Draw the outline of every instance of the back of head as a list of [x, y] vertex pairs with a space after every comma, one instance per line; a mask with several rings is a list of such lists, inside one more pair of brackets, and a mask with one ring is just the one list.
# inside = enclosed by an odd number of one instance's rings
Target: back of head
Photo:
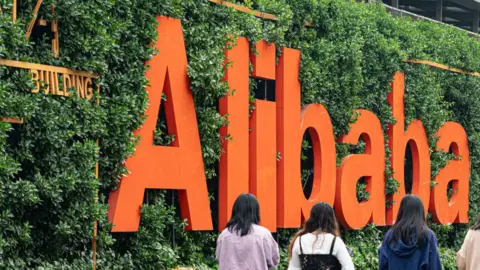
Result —
[[309, 233], [318, 232], [329, 233], [338, 236], [339, 234], [339, 227], [335, 215], [333, 208], [329, 204], [321, 202], [314, 205], [311, 209], [310, 216], [304, 224], [304, 227], [300, 231], [296, 233], [291, 242], [289, 248], [289, 256], [291, 256], [294, 242], [300, 236]]
[[476, 221], [474, 225], [469, 229], [474, 230], [477, 231], [475, 230], [480, 230], [480, 216], [478, 216]]
[[420, 198], [414, 195], [405, 195], [401, 202], [398, 214], [397, 219], [392, 229], [391, 238], [389, 239], [391, 244], [394, 245], [401, 241], [403, 243], [407, 245], [412, 245], [422, 247], [425, 238], [427, 234], [428, 228], [425, 221], [425, 210], [422, 202]]
[[321, 202], [314, 205], [311, 210], [309, 219], [305, 223], [304, 227], [305, 233], [311, 233], [316, 231], [333, 234], [334, 236], [339, 234], [338, 230], [338, 225], [333, 208], [329, 204]]
[[259, 205], [258, 201], [254, 195], [250, 194], [241, 194], [236, 200], [233, 206], [231, 218], [227, 224], [227, 227], [230, 232], [234, 232], [241, 236], [244, 236], [250, 233], [253, 224], [260, 224], [260, 216]]

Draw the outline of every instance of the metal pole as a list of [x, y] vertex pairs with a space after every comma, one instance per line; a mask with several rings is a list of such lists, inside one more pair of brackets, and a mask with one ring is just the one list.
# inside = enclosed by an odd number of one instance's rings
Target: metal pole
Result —
[[473, 19], [472, 32], [477, 33], [479, 32], [479, 13], [478, 11], [474, 11], [473, 14]]
[[[173, 220], [172, 224], [171, 243], [173, 249], [175, 249], [175, 222], [174, 217], [175, 219], [175, 213], [173, 213]], [[172, 203], [171, 201], [173, 207], [175, 204], [175, 194], [173, 190], [171, 190], [172, 197], [171, 195]]]
[[[13, 0], [12, 15], [12, 22], [15, 23], [17, 18], [17, 0]], [[1, 12], [1, 7], [0, 10]]]
[[392, 0], [391, 3], [393, 7], [398, 8], [399, 8], [399, 0]]
[[265, 80], [264, 83], [264, 100], [268, 100], [267, 95], [268, 95], [267, 84], [267, 80]]
[[443, 0], [436, 0], [436, 20], [442, 22], [443, 20]]
[[[96, 270], [97, 268], [97, 240], [96, 240], [98, 233], [98, 221], [96, 220], [94, 220], [94, 227], [92, 239], [92, 270]], [[95, 165], [95, 178], [98, 179], [99, 179], [99, 162], [97, 161]], [[98, 190], [96, 191], [97, 195], [95, 199], [95, 202], [97, 205], [98, 201]], [[97, 139], [97, 146], [99, 146], [99, 142]]]
[[391, 0], [391, 5], [393, 8], [392, 12], [391, 13], [393, 17], [399, 17], [403, 16], [402, 11], [399, 10], [399, 0]]

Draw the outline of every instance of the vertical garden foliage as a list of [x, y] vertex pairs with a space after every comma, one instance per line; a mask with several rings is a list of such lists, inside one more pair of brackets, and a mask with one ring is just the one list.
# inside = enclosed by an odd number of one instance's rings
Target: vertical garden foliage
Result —
[[[168, 269], [178, 266], [195, 266], [202, 270], [215, 268], [215, 232], [184, 232], [185, 222], [179, 216], [178, 201], [173, 191], [147, 191], [140, 229], [137, 233], [111, 234], [106, 216], [108, 195], [126, 172], [123, 163], [134, 151], [135, 141], [132, 131], [140, 127], [148, 100], [146, 95], [145, 62], [155, 53], [150, 46], [156, 38], [156, 15], [164, 15], [181, 19], [189, 63], [188, 70], [196, 110], [214, 223], [216, 219], [218, 181], [217, 164], [223, 151], [219, 129], [228, 122], [217, 110], [218, 99], [233, 93], [223, 81], [225, 45], [239, 36], [247, 37], [253, 46], [260, 39], [301, 50], [302, 105], [320, 103], [325, 105], [330, 115], [336, 136], [345, 135], [355, 118], [354, 109], [369, 109], [378, 116], [385, 131], [394, 120], [386, 100], [393, 73], [400, 70], [406, 73], [405, 115], [407, 124], [415, 118], [423, 121], [431, 147], [432, 181], [453, 155], [434, 151], [436, 130], [446, 121], [457, 121], [466, 129], [470, 144], [472, 174], [470, 185], [470, 215], [472, 219], [480, 210], [480, 117], [480, 78], [403, 62], [406, 58], [430, 60], [469, 71], [480, 71], [480, 44], [462, 31], [432, 23], [391, 17], [380, 4], [361, 4], [346, 0], [248, 0], [236, 2], [251, 8], [279, 16], [278, 21], [267, 21], [203, 0], [61, 0], [45, 0], [39, 14], [39, 18], [52, 19], [49, 6], [54, 3], [59, 24], [60, 58], [53, 58], [47, 36], [25, 41], [26, 30], [36, 0], [18, 0], [18, 22], [11, 24], [11, 0], [0, 0], [0, 58], [47, 64], [94, 72], [100, 75], [100, 105], [74, 97], [63, 97], [29, 93], [33, 86], [27, 71], [0, 67], [0, 116], [24, 117], [24, 125], [0, 124], [0, 269], [91, 269], [93, 221], [99, 220], [97, 263], [98, 269]], [[380, 244], [385, 229], [370, 225], [362, 230], [343, 232], [346, 241], [355, 252], [354, 261], [359, 270], [377, 268], [376, 248]], [[431, 224], [438, 237], [445, 269], [454, 269], [455, 252], [465, 233], [465, 225], [442, 226]], [[176, 138], [167, 136], [168, 125], [160, 118], [155, 143], [167, 145]], [[337, 164], [346, 155], [363, 151], [363, 147], [337, 144]], [[283, 254], [294, 230], [280, 230], [276, 235]], [[385, 173], [387, 195], [398, 189], [389, 169]], [[94, 177], [94, 164], [100, 162], [100, 179]], [[368, 195], [359, 184], [359, 198], [367, 199]], [[281, 269], [286, 269], [287, 258], [283, 255]], [[305, 22], [311, 22], [313, 27], [304, 27]], [[386, 165], [390, 156], [387, 148]]]

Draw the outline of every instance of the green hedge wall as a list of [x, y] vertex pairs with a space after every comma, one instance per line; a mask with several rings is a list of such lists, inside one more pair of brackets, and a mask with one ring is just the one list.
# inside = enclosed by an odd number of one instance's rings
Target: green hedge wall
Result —
[[[101, 106], [80, 99], [29, 93], [33, 86], [27, 71], [0, 67], [0, 116], [24, 116], [25, 125], [0, 124], [0, 269], [91, 269], [91, 237], [95, 218], [100, 222], [97, 257], [97, 269], [167, 269], [177, 266], [195, 266], [202, 270], [215, 268], [214, 255], [216, 232], [183, 232], [185, 222], [179, 218], [175, 193], [162, 191], [148, 191], [142, 212], [141, 229], [135, 234], [110, 234], [106, 217], [108, 195], [125, 171], [122, 164], [134, 149], [133, 131], [140, 126], [147, 101], [145, 90], [144, 63], [154, 53], [149, 46], [156, 37], [155, 15], [164, 15], [182, 19], [189, 64], [189, 74], [196, 107], [206, 172], [215, 220], [217, 179], [216, 168], [221, 152], [219, 129], [226, 121], [216, 110], [218, 99], [226, 94], [229, 89], [222, 79], [223, 48], [228, 34], [247, 37], [252, 44], [261, 39], [302, 50], [301, 78], [303, 104], [323, 103], [329, 111], [336, 137], [346, 133], [354, 109], [363, 108], [373, 111], [385, 126], [393, 121], [386, 99], [393, 73], [400, 70], [406, 72], [406, 123], [416, 118], [423, 121], [433, 150], [435, 131], [446, 121], [458, 121], [466, 130], [470, 141], [471, 161], [470, 206], [472, 219], [480, 210], [480, 170], [480, 79], [404, 62], [405, 58], [430, 60], [469, 71], [480, 71], [480, 44], [462, 31], [424, 21], [413, 22], [407, 18], [392, 18], [380, 4], [361, 4], [345, 0], [251, 0], [237, 1], [251, 8], [278, 15], [278, 22], [262, 20], [203, 0], [45, 0], [38, 16], [50, 19], [49, 6], [54, 1], [59, 22], [60, 58], [54, 58], [47, 40], [36, 39], [29, 42], [25, 40], [26, 29], [36, 0], [18, 0], [19, 20], [14, 24], [10, 23], [11, 0], [0, 0], [0, 58], [42, 63], [95, 72], [101, 75]], [[376, 247], [380, 244], [385, 229], [368, 226], [364, 230], [344, 232], [345, 239], [355, 252], [355, 264], [360, 269], [377, 269]], [[446, 269], [455, 269], [455, 251], [462, 242], [466, 225], [439, 226], [431, 224], [439, 239], [442, 260]], [[276, 235], [282, 249], [282, 270], [286, 265], [285, 249], [293, 230], [280, 230]], [[431, 151], [433, 177], [451, 156]], [[173, 139], [165, 134], [165, 123], [159, 120], [156, 143], [167, 144]], [[361, 149], [338, 144], [338, 159]], [[386, 193], [395, 192], [397, 185], [388, 170]], [[100, 179], [96, 179], [93, 168], [96, 161], [101, 163]], [[314, 28], [303, 28], [304, 22], [313, 22]], [[304, 178], [308, 179], [308, 170], [304, 170]], [[367, 196], [359, 190], [359, 198]]]

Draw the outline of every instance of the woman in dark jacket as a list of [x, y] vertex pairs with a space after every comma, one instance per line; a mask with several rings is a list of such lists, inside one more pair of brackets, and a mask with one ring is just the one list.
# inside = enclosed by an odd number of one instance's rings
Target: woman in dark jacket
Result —
[[386, 234], [379, 251], [380, 270], [420, 269], [431, 270], [441, 270], [442, 268], [437, 248], [437, 241], [433, 232], [427, 227], [425, 219], [425, 211], [422, 201], [416, 195], [407, 195], [402, 199], [396, 223], [390, 231]]

